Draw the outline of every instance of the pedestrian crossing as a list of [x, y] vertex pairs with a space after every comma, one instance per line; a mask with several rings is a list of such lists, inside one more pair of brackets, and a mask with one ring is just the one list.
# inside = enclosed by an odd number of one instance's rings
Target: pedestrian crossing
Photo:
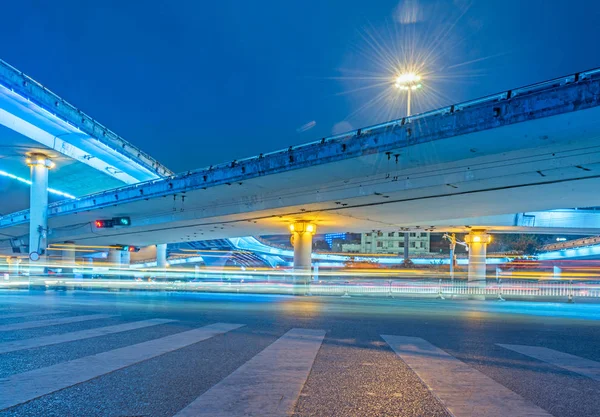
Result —
[[0, 380], [0, 392], [5, 393], [0, 400], [0, 409], [7, 408], [97, 377], [114, 371], [196, 343], [243, 326], [235, 324], [217, 323], [196, 329], [149, 341], [74, 360], [67, 362], [14, 375]]
[[[312, 372], [327, 335], [327, 329], [292, 328], [274, 336], [266, 347], [207, 389], [187, 399], [172, 416], [176, 417], [265, 416], [291, 416]], [[484, 373], [427, 340], [412, 336], [381, 334], [380, 338], [389, 350], [390, 358], [406, 365], [423, 383], [436, 400], [454, 417], [498, 417], [503, 416], [544, 417], [553, 415], [540, 404], [534, 404], [531, 399], [511, 390]], [[0, 412], [109, 374], [240, 329], [250, 333], [254, 331], [251, 324], [218, 322], [137, 343], [7, 376], [0, 379]], [[46, 320], [36, 320], [36, 314], [23, 314], [18, 317], [29, 321], [0, 325], [2, 332], [17, 331], [23, 329], [55, 326], [60, 324], [89, 322], [89, 329], [17, 340], [0, 343], [0, 355], [47, 346], [60, 350], [62, 344], [144, 329], [151, 335], [155, 326], [176, 324], [177, 320], [160, 318], [132, 321], [103, 327], [100, 320], [118, 316], [107, 314], [90, 314]], [[600, 362], [544, 347], [497, 343], [501, 348], [523, 355], [530, 361], [541, 361], [600, 383]], [[214, 342], [225, 343], [223, 338]], [[38, 315], [49, 314], [41, 311]]]
[[88, 315], [84, 315], [71, 317], [57, 318], [44, 320], [40, 320], [2, 325], [0, 325], [0, 332], [2, 332], [29, 329], [75, 323], [91, 320], [107, 319], [115, 316], [112, 315], [101, 314], [92, 314]]
[[504, 344], [497, 345], [522, 354], [551, 364], [569, 371], [595, 380], [600, 382], [600, 362], [590, 360], [544, 347], [518, 345]]
[[296, 401], [300, 394], [325, 335], [325, 331], [308, 329], [292, 329], [249, 361], [197, 399], [175, 416], [178, 417], [221, 417], [251, 415], [268, 417], [291, 415]]
[[4, 319], [21, 318], [37, 316], [45, 315], [49, 315], [61, 313], [58, 311], [49, 310], [44, 312], [40, 311], [19, 312], [15, 313], [4, 313], [0, 314], [0, 320]]
[[21, 350], [36, 348], [51, 345], [75, 341], [138, 329], [173, 322], [176, 320], [162, 319], [150, 319], [141, 321], [134, 322], [85, 330], [55, 335], [46, 336], [27, 339], [8, 342], [0, 343], [0, 354]]
[[552, 416], [542, 409], [530, 403], [520, 396], [482, 373], [421, 338], [413, 337], [386, 335], [381, 336], [403, 361], [408, 365], [440, 400], [455, 417], [472, 416], [500, 417], [507, 416], [538, 417]]

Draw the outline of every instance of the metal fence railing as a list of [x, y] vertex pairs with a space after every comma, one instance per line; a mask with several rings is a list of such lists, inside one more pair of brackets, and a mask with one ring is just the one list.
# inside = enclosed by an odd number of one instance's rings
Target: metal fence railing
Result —
[[465, 280], [435, 279], [405, 280], [399, 279], [363, 281], [324, 281], [299, 283], [292, 280], [255, 281], [241, 279], [237, 280], [219, 279], [215, 276], [210, 280], [172, 280], [168, 279], [142, 280], [109, 278], [103, 279], [53, 279], [32, 277], [28, 280], [20, 280], [0, 283], [0, 288], [90, 290], [137, 290], [160, 291], [180, 291], [226, 293], [283, 294], [303, 294], [317, 296], [411, 297], [468, 297], [472, 296], [501, 299], [517, 299], [521, 298], [532, 299], [540, 299], [563, 298], [571, 300], [577, 298], [600, 299], [600, 281], [531, 281], [510, 279], [490, 280], [484, 283], [470, 283]]
[[374, 283], [358, 285], [346, 284], [310, 284], [309, 289], [312, 295], [381, 295], [388, 296], [419, 295], [464, 296], [475, 295], [500, 298], [509, 297], [529, 297], [534, 298], [571, 297], [600, 298], [600, 283], [562, 282], [547, 282], [503, 281], [489, 281], [482, 285], [471, 285], [466, 281], [456, 281], [452, 282], [441, 280], [437, 281], [428, 281], [414, 282], [392, 281], [388, 283]]

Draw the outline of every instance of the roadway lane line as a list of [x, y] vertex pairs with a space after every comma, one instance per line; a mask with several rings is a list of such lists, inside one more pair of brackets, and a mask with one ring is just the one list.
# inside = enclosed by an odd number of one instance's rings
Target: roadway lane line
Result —
[[517, 394], [490, 378], [421, 338], [387, 335], [380, 335], [403, 361], [411, 368], [430, 390], [442, 403], [454, 417], [503, 417], [508, 416], [531, 417], [547, 417], [552, 415], [532, 404]]
[[0, 410], [14, 406], [109, 373], [190, 345], [200, 342], [243, 326], [239, 324], [216, 323], [211, 325], [149, 341], [124, 347], [50, 366], [14, 375], [0, 379]]
[[254, 416], [269, 417], [291, 415], [325, 336], [325, 331], [308, 329], [292, 329], [247, 362], [227, 377], [204, 393], [178, 413], [174, 417], [196, 417], [200, 416], [219, 417]]
[[150, 319], [145, 320], [91, 329], [55, 335], [45, 336], [8, 342], [0, 343], [0, 354], [16, 351], [69, 342], [123, 332], [167, 323], [177, 321], [168, 319]]
[[595, 361], [543, 347], [527, 346], [523, 345], [501, 344], [496, 344], [499, 346], [542, 361], [549, 363], [553, 365], [590, 378], [600, 382], [600, 363]]
[[28, 312], [14, 313], [0, 314], [0, 319], [6, 319], [17, 318], [35, 316], [40, 316], [44, 315], [57, 314], [62, 313], [58, 311], [36, 311], [34, 312]]
[[114, 315], [98, 314], [93, 314], [91, 315], [85, 315], [70, 317], [25, 322], [8, 324], [0, 326], [0, 331], [11, 331], [35, 328], [66, 324], [75, 323], [85, 321], [115, 317]]

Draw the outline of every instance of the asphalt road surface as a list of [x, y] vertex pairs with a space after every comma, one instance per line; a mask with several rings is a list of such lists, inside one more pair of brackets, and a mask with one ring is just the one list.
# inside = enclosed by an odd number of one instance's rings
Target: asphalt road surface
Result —
[[477, 301], [340, 298], [124, 292], [115, 293], [59, 292], [35, 293], [10, 291], [0, 292], [0, 416], [288, 416], [555, 416], [600, 417], [600, 305]]

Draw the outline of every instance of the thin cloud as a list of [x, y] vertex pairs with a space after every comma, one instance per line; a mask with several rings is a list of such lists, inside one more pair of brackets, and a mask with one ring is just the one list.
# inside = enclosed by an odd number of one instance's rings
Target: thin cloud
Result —
[[332, 134], [335, 135], [351, 131], [353, 130], [353, 126], [347, 121], [344, 120], [337, 123], [333, 126], [332, 130]]
[[297, 133], [302, 133], [307, 131], [315, 127], [316, 125], [316, 121], [313, 120], [313, 121], [308, 122], [301, 126], [296, 129]]

